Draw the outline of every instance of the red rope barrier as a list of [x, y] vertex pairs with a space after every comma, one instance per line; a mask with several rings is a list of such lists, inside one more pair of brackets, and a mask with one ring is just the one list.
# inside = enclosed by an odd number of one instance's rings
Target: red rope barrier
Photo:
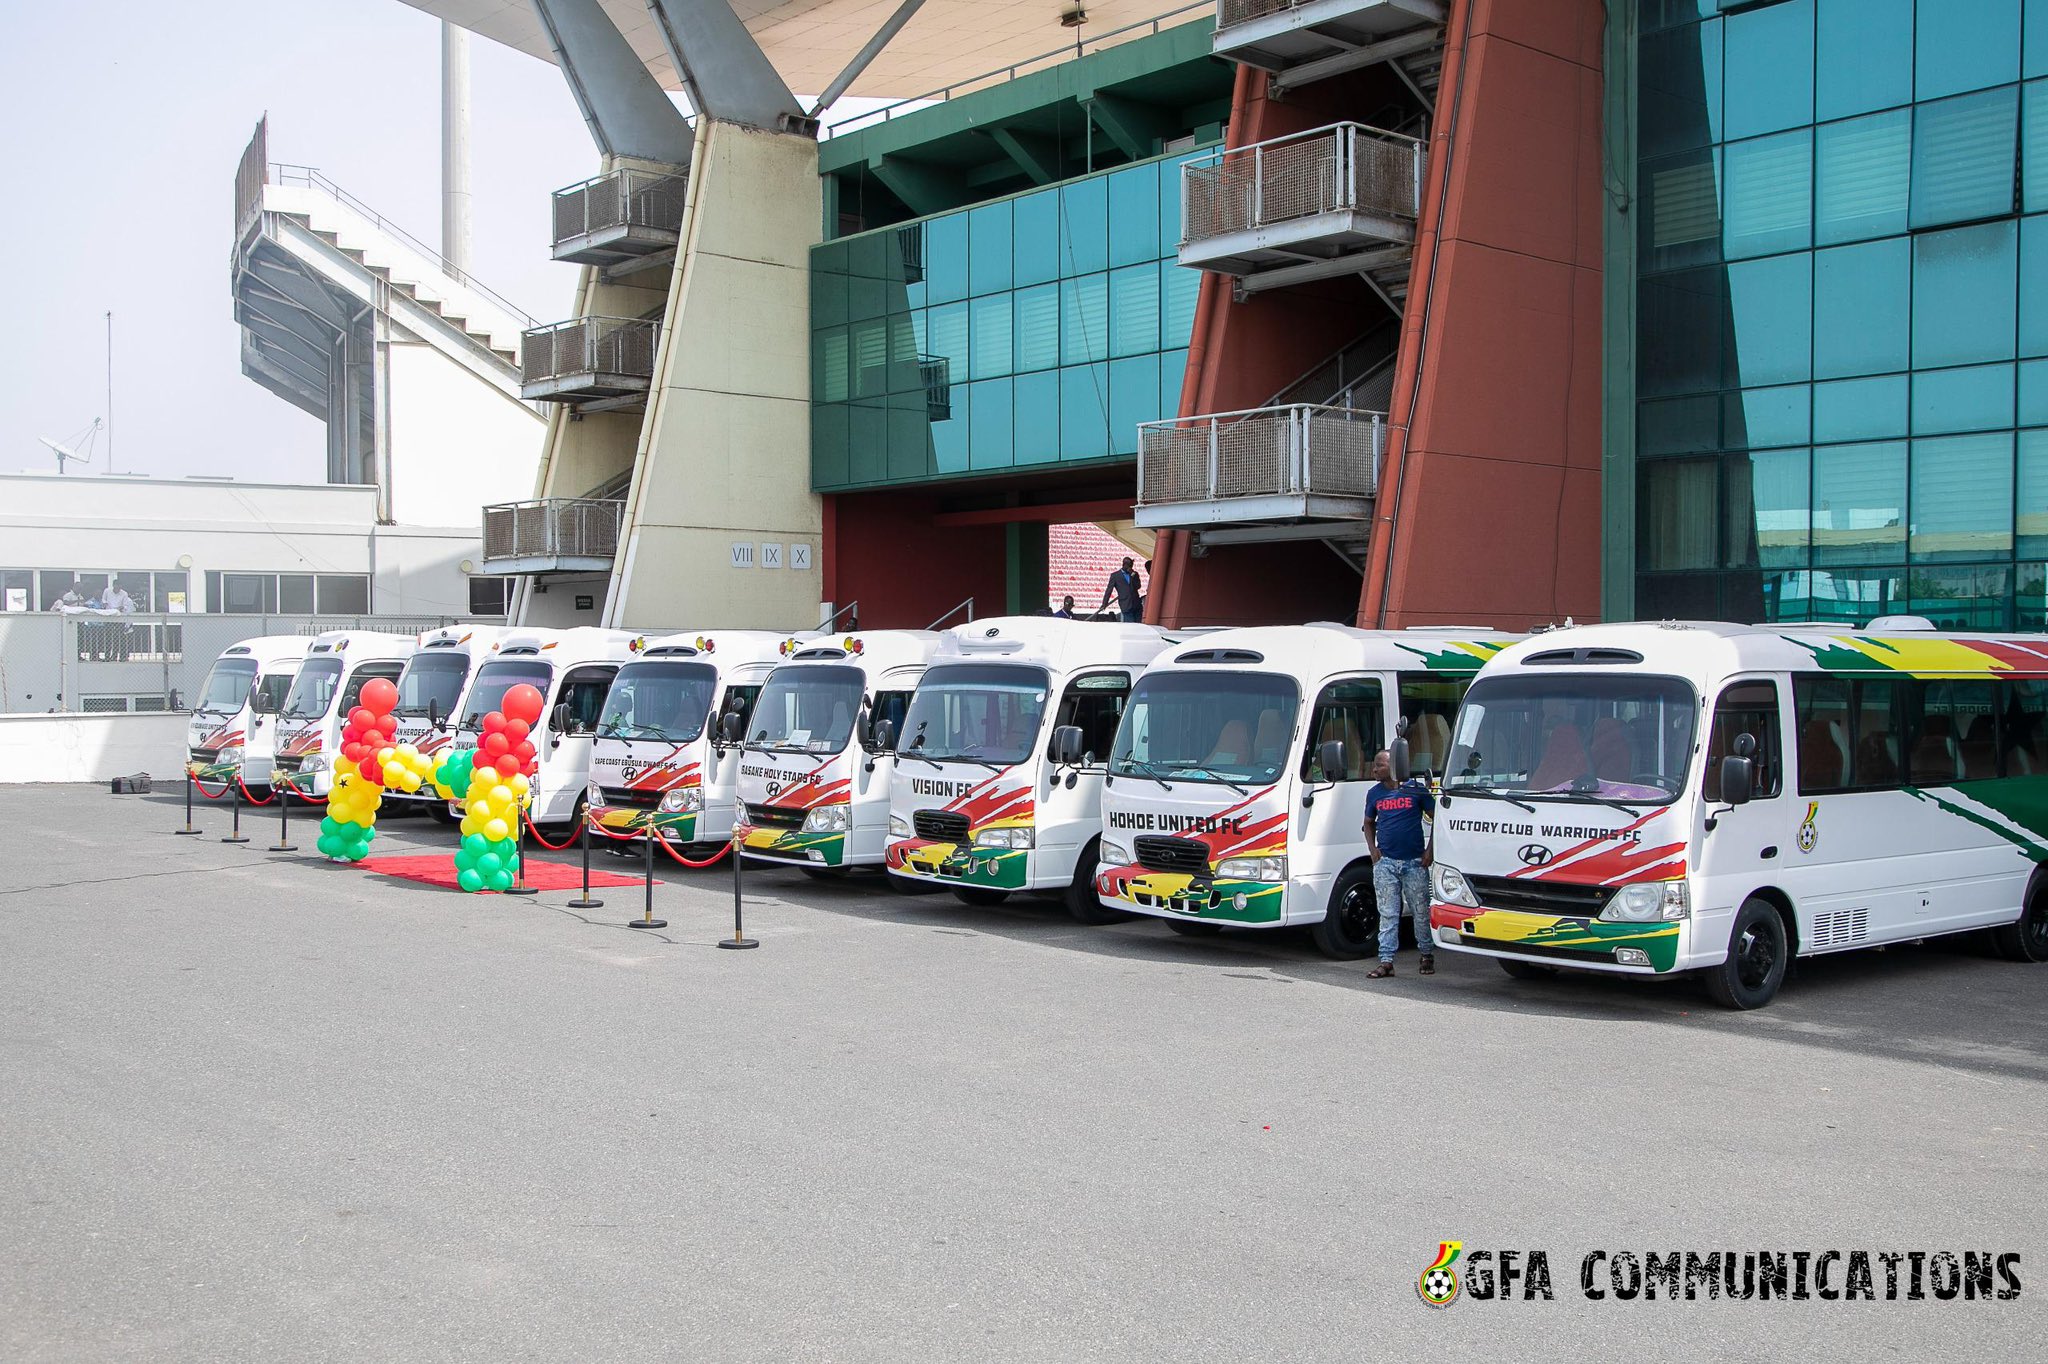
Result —
[[[694, 868], [701, 868], [717, 865], [730, 851], [730, 843], [722, 843], [718, 852], [707, 859], [700, 861], [687, 858], [675, 852], [666, 839], [656, 838], [655, 842], [671, 859], [684, 866]], [[636, 836], [630, 833], [623, 834], [615, 833], [599, 824], [593, 823], [588, 827], [612, 841], [631, 842], [636, 841]]]
[[296, 786], [295, 782], [287, 778], [282, 784], [283, 789], [291, 794], [308, 803], [325, 805], [327, 798], [325, 797], [309, 794], [303, 789]]
[[273, 789], [271, 796], [261, 800], [256, 799], [238, 775], [234, 780], [241, 789], [242, 794], [248, 803], [254, 806], [266, 806], [278, 798], [277, 790]]
[[188, 778], [203, 797], [209, 800], [217, 800], [225, 798], [230, 794], [231, 788], [230, 784], [224, 783], [218, 793], [209, 792], [204, 783], [196, 774], [188, 773]]
[[530, 835], [542, 847], [551, 851], [564, 851], [575, 847], [575, 837], [573, 833], [561, 844], [549, 843], [532, 820], [529, 812], [522, 809], [521, 816]]

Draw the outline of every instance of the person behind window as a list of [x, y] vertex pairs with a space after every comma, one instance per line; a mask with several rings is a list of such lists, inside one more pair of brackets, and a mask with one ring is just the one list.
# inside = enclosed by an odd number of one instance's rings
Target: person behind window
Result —
[[1412, 915], [1422, 975], [1434, 975], [1433, 941], [1429, 924], [1428, 870], [1430, 855], [1423, 819], [1434, 812], [1435, 800], [1424, 785], [1412, 778], [1397, 784], [1392, 777], [1390, 753], [1382, 749], [1374, 758], [1372, 768], [1375, 785], [1367, 792], [1362, 829], [1373, 864], [1373, 883], [1379, 918], [1378, 964], [1367, 975], [1374, 979], [1393, 976], [1403, 906]]

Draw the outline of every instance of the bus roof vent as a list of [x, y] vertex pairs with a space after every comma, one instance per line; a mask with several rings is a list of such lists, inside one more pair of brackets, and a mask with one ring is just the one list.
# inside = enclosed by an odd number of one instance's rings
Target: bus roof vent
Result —
[[538, 646], [531, 644], [512, 644], [504, 646], [501, 652], [503, 656], [537, 656], [541, 650]]
[[644, 651], [648, 657], [695, 657], [699, 652], [695, 647], [687, 645], [671, 645], [654, 647]]
[[1882, 616], [1872, 619], [1864, 629], [1868, 632], [1935, 632], [1938, 628], [1935, 623], [1926, 617], [1918, 615], [1899, 614]]
[[813, 647], [800, 650], [790, 656], [794, 659], [843, 659], [848, 656], [846, 650], [836, 647]]
[[1176, 656], [1175, 662], [1189, 664], [1235, 664], [1260, 663], [1264, 661], [1264, 655], [1257, 651], [1241, 649], [1211, 649], [1186, 652]]
[[1583, 647], [1574, 649], [1549, 650], [1532, 655], [1523, 660], [1524, 666], [1599, 665], [1622, 665], [1639, 664], [1644, 661], [1643, 655], [1636, 651], [1616, 648]]

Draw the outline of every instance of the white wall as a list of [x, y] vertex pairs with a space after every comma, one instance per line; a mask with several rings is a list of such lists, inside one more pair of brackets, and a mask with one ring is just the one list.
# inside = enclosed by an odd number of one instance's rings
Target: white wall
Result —
[[175, 790], [183, 774], [188, 717], [178, 714], [112, 715], [0, 715], [0, 784], [106, 781], [114, 776], [144, 772]]
[[434, 526], [480, 524], [483, 505], [531, 498], [546, 428], [545, 419], [534, 408], [501, 394], [428, 345], [393, 342], [389, 352], [390, 470], [391, 514], [401, 524]]

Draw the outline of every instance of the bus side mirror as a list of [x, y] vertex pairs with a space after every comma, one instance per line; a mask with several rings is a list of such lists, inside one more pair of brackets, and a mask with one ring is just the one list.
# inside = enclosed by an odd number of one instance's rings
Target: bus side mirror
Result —
[[1721, 759], [1720, 774], [1720, 796], [1722, 801], [1730, 806], [1740, 806], [1749, 802], [1753, 795], [1754, 759], [1745, 756], [1731, 755]]
[[871, 726], [870, 736], [872, 747], [880, 751], [893, 751], [896, 735], [896, 728], [893, 721], [885, 719], [874, 722]]
[[438, 730], [441, 728], [443, 719], [438, 698], [430, 698], [428, 706], [428, 716], [431, 728]]
[[556, 704], [551, 714], [551, 724], [557, 741], [572, 730], [573, 719], [570, 706], [566, 701]]
[[1054, 763], [1061, 766], [1079, 766], [1084, 756], [1085, 735], [1081, 727], [1068, 725], [1055, 728], [1053, 735], [1051, 756]]
[[721, 738], [726, 744], [739, 744], [744, 736], [744, 726], [741, 717], [737, 711], [731, 711], [724, 716], [717, 729]]
[[1398, 785], [1408, 780], [1412, 774], [1411, 751], [1406, 735], [1408, 724], [1407, 717], [1402, 717], [1396, 724], [1396, 734], [1388, 747], [1390, 774], [1394, 783]]
[[1343, 779], [1346, 769], [1344, 746], [1340, 740], [1328, 740], [1319, 745], [1317, 752], [1317, 761], [1325, 782], [1333, 784]]
[[248, 701], [252, 714], [274, 714], [280, 709], [266, 693], [259, 683], [251, 688]]

